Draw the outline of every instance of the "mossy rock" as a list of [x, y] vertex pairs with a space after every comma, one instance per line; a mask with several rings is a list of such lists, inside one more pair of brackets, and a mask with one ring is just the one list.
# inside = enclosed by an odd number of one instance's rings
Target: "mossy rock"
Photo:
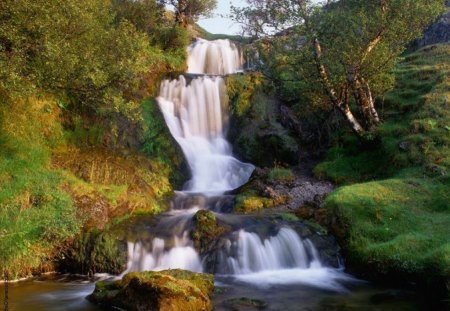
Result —
[[216, 218], [214, 213], [208, 210], [201, 210], [196, 213], [194, 217], [194, 221], [195, 229], [191, 232], [191, 236], [194, 241], [195, 248], [202, 254], [208, 249], [209, 245], [221, 235], [228, 231], [226, 227], [219, 225]]
[[104, 273], [119, 274], [125, 270], [127, 261], [126, 250], [126, 242], [117, 237], [116, 235], [108, 231], [104, 231], [92, 230], [92, 231], [84, 233], [76, 237], [69, 247], [66, 248], [58, 259], [58, 270], [62, 272], [92, 275], [96, 273]]
[[122, 280], [111, 282], [103, 281], [97, 282], [94, 292], [87, 298], [92, 302], [98, 304], [106, 309], [125, 309], [131, 311], [176, 311], [180, 310], [191, 311], [201, 311], [212, 310], [213, 306], [210, 298], [214, 288], [214, 275], [197, 273], [178, 269], [155, 272], [151, 271], [127, 273]]

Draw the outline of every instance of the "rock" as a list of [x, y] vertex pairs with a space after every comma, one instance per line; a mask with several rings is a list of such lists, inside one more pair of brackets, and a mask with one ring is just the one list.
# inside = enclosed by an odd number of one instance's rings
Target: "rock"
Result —
[[405, 151], [409, 150], [410, 146], [410, 142], [406, 141], [401, 141], [403, 142], [400, 142], [398, 146], [401, 151]]
[[201, 254], [205, 253], [211, 243], [221, 235], [228, 231], [227, 228], [218, 224], [214, 213], [208, 210], [199, 210], [194, 216], [194, 228], [191, 232], [191, 236], [194, 242], [194, 246], [199, 252]]
[[261, 310], [266, 308], [268, 304], [264, 301], [258, 299], [254, 299], [245, 297], [240, 297], [242, 298], [235, 298], [229, 299], [225, 301], [225, 305], [231, 310], [235, 311], [254, 310]]
[[183, 270], [176, 269], [156, 272], [152, 271], [142, 272], [135, 272], [125, 275], [122, 280], [111, 282], [103, 281], [97, 282], [94, 292], [87, 298], [92, 302], [98, 304], [107, 309], [125, 309], [129, 311], [176, 311], [180, 310], [193, 311], [208, 311], [214, 309], [210, 298], [214, 288], [213, 275], [197, 273]]
[[437, 22], [428, 27], [424, 34], [422, 38], [418, 40], [414, 43], [414, 48], [420, 48], [429, 45], [433, 44], [450, 42], [450, 1], [446, 1], [447, 10], [446, 11]]
[[66, 273], [94, 275], [96, 273], [102, 273], [119, 274], [126, 268], [127, 260], [127, 248], [126, 241], [120, 238], [114, 233], [107, 231], [91, 230], [93, 231], [85, 232], [75, 238], [59, 255], [57, 263], [58, 271]]

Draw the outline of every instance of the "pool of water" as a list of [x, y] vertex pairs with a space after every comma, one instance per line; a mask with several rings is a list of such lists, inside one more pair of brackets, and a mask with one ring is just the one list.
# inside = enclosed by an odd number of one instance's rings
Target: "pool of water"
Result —
[[[377, 311], [438, 310], [437, 307], [428, 307], [417, 300], [414, 293], [402, 290], [376, 287], [366, 282], [357, 282], [351, 281], [342, 283], [345, 289], [339, 291], [322, 289], [310, 284], [290, 284], [267, 286], [260, 286], [232, 277], [216, 276], [216, 288], [213, 298], [216, 311], [228, 311], [233, 310], [246, 311], [255, 310], [314, 311], [340, 311], [346, 310]], [[62, 275], [52, 275], [9, 284], [9, 311], [57, 311], [61, 310], [80, 311], [93, 311], [101, 309], [84, 298], [94, 290], [94, 280], [83, 277], [78, 277]], [[1, 284], [0, 307], [3, 308], [4, 302], [3, 292], [5, 287]]]

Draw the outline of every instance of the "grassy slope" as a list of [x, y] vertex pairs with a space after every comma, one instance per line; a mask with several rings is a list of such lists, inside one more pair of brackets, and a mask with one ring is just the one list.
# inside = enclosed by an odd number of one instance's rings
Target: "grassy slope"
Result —
[[356, 140], [349, 136], [345, 138], [329, 152], [327, 160], [316, 167], [315, 174], [333, 179], [340, 184], [347, 184], [330, 195], [325, 202], [333, 223], [334, 230], [343, 243], [349, 262], [367, 275], [396, 278], [404, 282], [417, 282], [434, 290], [450, 288], [450, 178], [449, 174], [450, 160], [450, 45], [439, 45], [426, 48], [406, 56], [396, 69], [397, 80], [395, 89], [386, 96], [383, 114], [385, 120], [380, 129], [381, 143], [375, 148], [362, 151]]
[[[97, 141], [102, 141], [102, 131], [95, 126], [91, 126], [84, 131], [74, 130], [64, 130], [61, 124], [61, 111], [56, 100], [50, 96], [41, 96], [15, 100], [0, 107], [0, 270], [7, 269], [11, 278], [26, 276], [35, 271], [53, 269], [48, 260], [58, 255], [60, 247], [83, 230], [102, 229], [106, 227], [111, 219], [138, 213], [155, 213], [161, 211], [161, 203], [173, 189], [169, 180], [172, 169], [171, 165], [162, 159], [151, 158], [130, 149], [116, 150], [106, 149]], [[158, 135], [154, 133], [151, 138], [154, 145]], [[144, 133], [154, 130], [151, 123]], [[144, 116], [144, 122], [150, 122], [149, 116]]]

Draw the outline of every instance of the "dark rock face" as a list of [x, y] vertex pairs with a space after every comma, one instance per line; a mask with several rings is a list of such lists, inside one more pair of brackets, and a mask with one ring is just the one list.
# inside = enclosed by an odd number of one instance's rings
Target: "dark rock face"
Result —
[[107, 231], [101, 232], [93, 229], [93, 231], [82, 234], [73, 241], [70, 246], [63, 251], [58, 259], [57, 266], [59, 272], [92, 275], [96, 273], [104, 273], [119, 274], [126, 268], [127, 260], [127, 249], [126, 242], [118, 239], [115, 235]]
[[435, 23], [430, 26], [425, 32], [423, 37], [415, 42], [414, 47], [419, 48], [429, 45], [439, 43], [450, 43], [450, 1], [446, 1], [447, 9], [441, 18]]
[[210, 299], [214, 288], [213, 275], [197, 273], [176, 269], [157, 272], [150, 271], [135, 273], [130, 273], [124, 276], [122, 280], [111, 282], [103, 281], [96, 283], [95, 291], [87, 299], [99, 305], [108, 310], [116, 310], [123, 309], [131, 311], [176, 311], [180, 310], [193, 311], [208, 311], [213, 309], [212, 303]]

